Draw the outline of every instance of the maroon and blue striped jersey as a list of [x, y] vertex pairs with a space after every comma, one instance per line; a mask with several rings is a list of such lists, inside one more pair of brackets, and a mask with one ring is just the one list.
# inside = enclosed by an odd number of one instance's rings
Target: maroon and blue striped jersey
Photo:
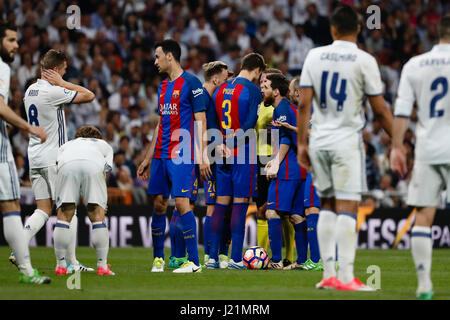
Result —
[[[167, 79], [162, 82], [159, 87], [158, 92], [159, 99], [158, 100], [158, 112], [160, 116], [160, 123], [157, 132], [158, 133], [154, 154], [154, 158], [159, 159], [174, 159], [183, 156], [183, 152], [190, 152], [192, 161], [194, 157], [194, 113], [206, 111], [207, 107], [207, 100], [204, 96], [203, 86], [198, 78], [185, 71], [177, 79], [170, 81]], [[180, 129], [187, 130], [190, 134], [190, 150], [184, 150], [179, 146], [183, 141], [184, 135], [180, 133]]]

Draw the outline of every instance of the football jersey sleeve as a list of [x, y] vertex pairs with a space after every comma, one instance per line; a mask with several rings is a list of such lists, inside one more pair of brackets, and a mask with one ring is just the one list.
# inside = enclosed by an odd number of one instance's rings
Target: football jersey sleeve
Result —
[[49, 96], [51, 100], [50, 102], [52, 106], [53, 105], [58, 107], [63, 104], [69, 104], [73, 102], [78, 93], [77, 91], [69, 90], [65, 88], [58, 86], [52, 86], [50, 90], [49, 91]]
[[[289, 110], [289, 106], [285, 104], [281, 105], [279, 105], [276, 109], [275, 107], [274, 116], [274, 121], [284, 122], [289, 124], [292, 122], [290, 118], [291, 118]], [[280, 144], [284, 144], [289, 145], [291, 144], [291, 137], [290, 130], [284, 127], [280, 127], [279, 130], [279, 134]]]
[[395, 102], [394, 116], [399, 117], [409, 117], [412, 112], [415, 99], [413, 88], [409, 78], [412, 71], [411, 64], [407, 63], [403, 68], [401, 75], [399, 86], [397, 94], [398, 94], [397, 98]]
[[9, 91], [10, 75], [10, 69], [7, 67], [5, 67], [1, 66], [0, 71], [0, 95], [3, 96], [4, 100], [5, 100], [5, 104], [7, 103], [7, 99]]
[[192, 76], [189, 80], [189, 99], [191, 103], [192, 107], [194, 113], [206, 111], [207, 109], [207, 105], [204, 92], [203, 91], [203, 87], [199, 79], [194, 76]]
[[363, 70], [362, 71], [364, 83], [364, 92], [366, 96], [377, 96], [383, 94], [383, 89], [380, 72], [376, 60], [371, 56], [369, 56], [366, 62], [362, 66]]
[[307, 55], [307, 56], [303, 65], [302, 71], [300, 77], [300, 81], [299, 86], [302, 88], [312, 88], [313, 86], [312, 69], [312, 53], [315, 51], [310, 51]]

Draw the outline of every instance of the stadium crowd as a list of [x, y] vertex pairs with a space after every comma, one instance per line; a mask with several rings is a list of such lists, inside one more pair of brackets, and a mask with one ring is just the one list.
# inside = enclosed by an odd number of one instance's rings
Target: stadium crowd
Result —
[[[61, 1], [55, 0], [0, 0], [1, 18], [17, 24], [19, 33], [20, 48], [12, 67], [10, 106], [26, 119], [22, 96], [26, 89], [39, 75], [39, 58], [50, 48], [65, 51], [70, 60], [65, 79], [85, 86], [96, 94], [96, 99], [90, 103], [71, 106], [65, 109], [69, 140], [73, 138], [76, 129], [82, 125], [95, 125], [103, 131], [107, 141], [114, 149], [114, 169], [107, 186], [132, 190], [134, 203], [146, 203], [147, 182], [137, 179], [136, 170], [145, 155], [146, 146], [151, 140], [157, 121], [157, 89], [162, 79], [154, 65], [154, 43], [171, 37], [182, 45], [182, 67], [203, 81], [202, 64], [215, 60], [224, 61], [231, 70], [239, 70], [241, 57], [250, 52], [262, 53], [269, 68], [278, 68], [290, 78], [299, 74], [309, 49], [332, 43], [329, 28], [329, 15], [340, 1], [320, 0], [189, 0], [166, 1], [162, 0]], [[379, 1], [357, 0], [342, 0], [347, 4], [352, 4], [361, 15], [362, 21], [366, 21], [368, 5], [376, 4], [381, 10], [381, 29], [368, 30], [364, 22], [357, 44], [377, 58], [385, 88], [385, 99], [391, 108], [394, 104], [402, 66], [409, 58], [430, 50], [437, 41], [436, 25], [442, 15], [450, 11], [450, 3], [444, 0]], [[413, 115], [405, 140], [408, 156], [409, 176], [401, 180], [389, 167], [390, 139], [367, 105], [364, 109], [367, 122], [363, 135], [367, 155], [366, 162], [369, 193], [364, 200], [365, 204], [385, 207], [404, 206], [407, 187], [414, 161], [414, 128], [418, 119]], [[28, 138], [26, 133], [12, 128], [10, 134], [22, 186], [29, 186], [27, 155]], [[80, 27], [72, 29], [67, 28], [67, 6], [78, 5], [81, 10]]]

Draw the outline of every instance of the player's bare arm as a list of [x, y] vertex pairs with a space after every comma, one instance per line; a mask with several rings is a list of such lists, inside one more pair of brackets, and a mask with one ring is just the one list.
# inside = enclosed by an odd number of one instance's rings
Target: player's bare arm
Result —
[[46, 138], [46, 132], [41, 128], [33, 125], [33, 126], [29, 124], [15, 113], [10, 107], [5, 104], [4, 98], [0, 95], [0, 115], [4, 120], [18, 128], [26, 130], [30, 134], [38, 136], [41, 140], [41, 142], [45, 142]]
[[308, 135], [308, 130], [311, 113], [311, 104], [314, 92], [312, 88], [302, 88], [301, 96], [302, 98], [299, 104], [299, 108], [297, 120], [298, 135], [297, 136], [298, 142], [297, 144], [298, 146], [297, 155], [299, 165], [309, 171], [311, 166], [308, 150], [308, 145], [307, 141]]
[[151, 164], [153, 157], [156, 144], [157, 137], [160, 124], [160, 120], [158, 120], [150, 145], [147, 150], [146, 155], [144, 159], [138, 168], [137, 173], [138, 178], [142, 180], [146, 180], [149, 179], [150, 174], [150, 170]]
[[83, 87], [64, 80], [59, 73], [53, 70], [49, 69], [43, 69], [42, 72], [42, 78], [47, 81], [53, 85], [56, 85], [73, 91], [77, 91], [77, 95], [74, 99], [72, 103], [78, 104], [83, 103], [91, 102], [95, 98], [95, 94], [89, 90]]
[[295, 132], [296, 133], [298, 133], [298, 128], [295, 126], [293, 126], [287, 122], [273, 121], [272, 120], [272, 125], [278, 128], [283, 127], [284, 127]]
[[201, 133], [200, 131], [201, 142], [199, 145], [201, 149], [199, 150], [202, 158], [201, 158], [199, 166], [200, 172], [202, 179], [209, 179], [212, 174], [210, 167], [210, 163], [207, 154], [207, 148], [208, 140], [203, 138], [206, 137], [206, 130], [207, 126], [206, 117], [206, 112], [198, 112], [194, 113], [195, 120], [201, 123]]
[[404, 177], [407, 173], [406, 154], [403, 144], [404, 137], [407, 127], [408, 119], [401, 117], [396, 117], [393, 122], [392, 137], [392, 148], [390, 156], [390, 165], [393, 171], [400, 175], [400, 177]]
[[370, 104], [375, 115], [375, 117], [381, 124], [383, 128], [390, 137], [392, 137], [393, 125], [393, 117], [391, 112], [387, 106], [384, 99], [382, 95], [377, 95], [379, 96], [368, 97]]
[[290, 146], [286, 144], [281, 144], [280, 147], [279, 151], [276, 156], [275, 158], [268, 162], [265, 168], [265, 170], [267, 174], [267, 178], [269, 179], [273, 179], [277, 177], [278, 170], [281, 163], [283, 161], [287, 154], [290, 148]]

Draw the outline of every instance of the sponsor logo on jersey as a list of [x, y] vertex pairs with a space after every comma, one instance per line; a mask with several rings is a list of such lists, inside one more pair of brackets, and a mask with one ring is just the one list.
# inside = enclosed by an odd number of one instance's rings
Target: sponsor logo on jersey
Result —
[[195, 90], [192, 90], [192, 94], [194, 95], [194, 98], [198, 97], [198, 96], [203, 94], [203, 89], [201, 88], [199, 88]]
[[287, 119], [287, 117], [283, 115], [283, 116], [278, 117], [276, 121], [283, 122], [285, 122]]
[[70, 95], [71, 91], [67, 89], [64, 88], [63, 91], [64, 89], [64, 94], [68, 95], [69, 93]]

